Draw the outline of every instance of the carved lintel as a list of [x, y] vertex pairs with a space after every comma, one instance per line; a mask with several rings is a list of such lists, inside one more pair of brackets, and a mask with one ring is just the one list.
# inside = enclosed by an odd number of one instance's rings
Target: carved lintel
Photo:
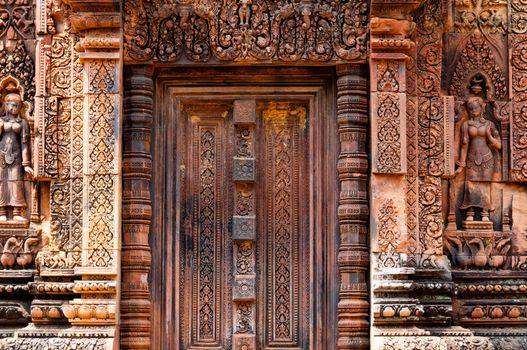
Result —
[[227, 62], [296, 62], [300, 61], [315, 62], [347, 61], [362, 62], [366, 59], [367, 37], [368, 1], [340, 2], [327, 2], [308, 0], [296, 1], [291, 3], [285, 2], [244, 0], [227, 2], [205, 3], [180, 2], [165, 4], [154, 2], [138, 2], [129, 0], [124, 2], [124, 43], [126, 59], [137, 62], [153, 61], [168, 62], [175, 62], [184, 57], [195, 62], [204, 62], [216, 60]]

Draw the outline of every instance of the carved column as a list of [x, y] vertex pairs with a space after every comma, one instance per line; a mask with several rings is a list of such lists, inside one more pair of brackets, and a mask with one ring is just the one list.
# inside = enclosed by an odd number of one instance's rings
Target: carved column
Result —
[[338, 80], [337, 85], [337, 119], [340, 144], [340, 150], [337, 166], [340, 185], [340, 193], [338, 209], [338, 214], [340, 233], [340, 243], [338, 255], [338, 261], [340, 276], [340, 285], [338, 309], [338, 338], [337, 345], [339, 349], [364, 349], [369, 348], [369, 332], [368, 273], [369, 258], [368, 249], [368, 228], [369, 212], [367, 186], [368, 188], [368, 179], [367, 131], [368, 123], [368, 88], [367, 71], [363, 65], [343, 65], [337, 67]]
[[122, 228], [123, 235], [122, 248], [121, 330], [121, 349], [150, 349], [150, 300], [148, 280], [148, 275], [151, 265], [151, 256], [149, 244], [149, 231], [151, 218], [150, 181], [152, 168], [151, 164], [150, 143], [153, 102], [153, 82], [152, 78], [153, 66], [128, 66], [125, 73], [123, 166], [123, 205]]

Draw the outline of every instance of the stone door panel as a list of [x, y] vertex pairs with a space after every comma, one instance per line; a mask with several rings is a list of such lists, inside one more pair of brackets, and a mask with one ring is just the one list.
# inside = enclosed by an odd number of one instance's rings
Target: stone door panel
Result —
[[178, 271], [180, 279], [177, 307], [180, 349], [309, 349], [310, 315], [309, 175], [307, 170], [309, 105], [304, 101], [258, 98], [216, 99], [212, 96], [201, 96], [194, 99], [181, 99], [176, 107], [177, 133], [176, 177], [179, 183], [174, 215], [179, 218], [180, 241]]

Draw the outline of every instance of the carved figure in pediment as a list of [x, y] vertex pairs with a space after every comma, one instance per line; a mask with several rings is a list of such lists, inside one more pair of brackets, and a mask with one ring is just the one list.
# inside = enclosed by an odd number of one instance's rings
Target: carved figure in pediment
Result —
[[3, 99], [4, 112], [0, 120], [0, 222], [8, 220], [8, 208], [12, 208], [12, 220], [23, 222], [27, 220], [22, 214], [22, 209], [28, 206], [25, 197], [24, 182], [24, 172], [30, 175], [34, 174], [30, 165], [30, 150], [29, 146], [30, 134], [28, 123], [21, 115], [21, 110], [23, 102], [19, 92], [8, 92]]
[[481, 97], [472, 96], [465, 102], [467, 118], [462, 124], [460, 132], [460, 151], [459, 158], [456, 163], [458, 167], [455, 175], [465, 172], [463, 199], [460, 209], [466, 211], [466, 221], [474, 221], [476, 210], [481, 210], [481, 221], [490, 221], [489, 216], [493, 208], [491, 196], [491, 183], [495, 178], [497, 171], [497, 151], [501, 150], [501, 140], [499, 132], [495, 124], [484, 117], [484, 113], [485, 103]]
[[251, 13], [251, 10], [250, 5], [252, 4], [252, 0], [240, 0], [240, 6], [238, 11], [240, 20], [240, 25], [243, 26], [248, 26]]

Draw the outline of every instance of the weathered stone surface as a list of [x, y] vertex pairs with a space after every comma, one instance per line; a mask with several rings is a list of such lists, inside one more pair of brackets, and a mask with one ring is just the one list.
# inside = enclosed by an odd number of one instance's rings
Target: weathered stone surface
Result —
[[33, 349], [268, 348], [323, 349], [518, 349], [526, 347], [527, 287], [527, 117], [527, 6], [521, 1], [375, 0], [371, 1], [285, 0], [124, 1], [108, 0], [7, 0], [0, 8], [0, 298], [0, 349]]

